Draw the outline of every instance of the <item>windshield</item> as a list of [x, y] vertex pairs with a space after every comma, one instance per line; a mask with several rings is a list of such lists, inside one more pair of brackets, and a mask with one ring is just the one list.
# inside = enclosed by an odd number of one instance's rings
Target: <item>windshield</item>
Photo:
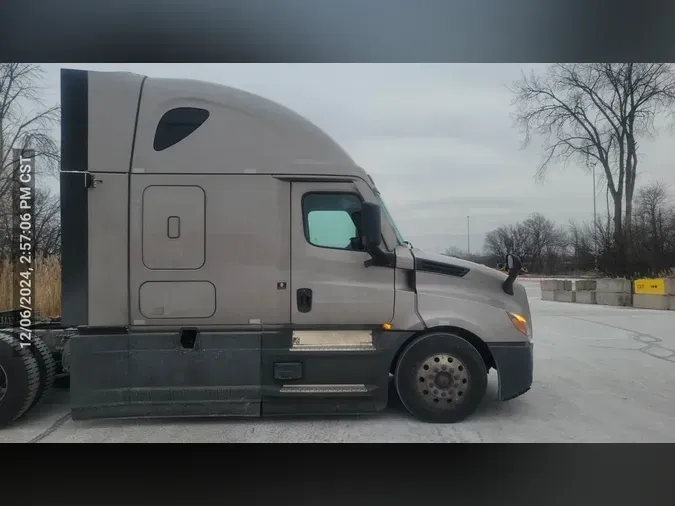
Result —
[[397, 241], [399, 245], [404, 245], [406, 243], [386, 205], [379, 192], [376, 192], [376, 195], [379, 201], [380, 206], [386, 218], [392, 226], [396, 236]]

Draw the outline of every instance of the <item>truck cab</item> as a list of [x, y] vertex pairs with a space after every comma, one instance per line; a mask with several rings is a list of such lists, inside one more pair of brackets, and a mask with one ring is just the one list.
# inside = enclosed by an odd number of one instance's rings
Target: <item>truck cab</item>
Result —
[[62, 70], [62, 324], [75, 330], [63, 351], [70, 377], [73, 419], [149, 416], [246, 416], [331, 413], [344, 415], [384, 410], [392, 391], [414, 417], [430, 422], [456, 422], [472, 414], [484, 398], [490, 368], [498, 371], [500, 400], [521, 396], [532, 384], [532, 322], [525, 289], [515, 280], [519, 268], [505, 274], [477, 264], [412, 248], [404, 239], [373, 180], [335, 141], [303, 117], [264, 98], [221, 85], [188, 80], [152, 78], [134, 74]]

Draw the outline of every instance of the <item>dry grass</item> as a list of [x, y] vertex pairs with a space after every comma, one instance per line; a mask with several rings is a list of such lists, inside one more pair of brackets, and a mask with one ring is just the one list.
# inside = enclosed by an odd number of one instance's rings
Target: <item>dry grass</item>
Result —
[[[60, 258], [53, 256], [45, 258], [36, 258], [33, 282], [33, 310], [44, 317], [57, 316], [61, 313], [61, 277]], [[14, 288], [13, 271], [10, 262], [0, 262], [0, 311], [12, 309], [12, 305], [17, 306], [17, 303], [12, 301]]]

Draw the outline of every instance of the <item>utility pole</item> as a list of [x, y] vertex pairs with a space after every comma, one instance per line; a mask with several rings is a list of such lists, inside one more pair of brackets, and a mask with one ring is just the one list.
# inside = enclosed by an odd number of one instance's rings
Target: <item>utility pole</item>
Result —
[[467, 256], [469, 256], [471, 252], [470, 251], [470, 216], [467, 216]]
[[596, 196], [596, 173], [595, 169], [596, 165], [594, 163], [593, 168], [593, 208], [594, 230], [594, 262], [595, 272], [598, 273], [598, 251], [597, 228], [597, 219]]

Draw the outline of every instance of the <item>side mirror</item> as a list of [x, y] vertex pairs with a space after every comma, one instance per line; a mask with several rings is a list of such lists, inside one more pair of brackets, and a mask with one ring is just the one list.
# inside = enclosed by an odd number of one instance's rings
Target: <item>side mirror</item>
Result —
[[502, 285], [503, 291], [509, 295], [514, 295], [513, 286], [515, 280], [520, 272], [522, 265], [520, 258], [517, 256], [509, 253], [506, 257], [506, 262], [508, 269], [508, 276]]
[[361, 234], [364, 248], [368, 251], [378, 248], [381, 244], [382, 239], [381, 222], [381, 210], [379, 205], [371, 203], [364, 203], [361, 212]]
[[506, 257], [509, 274], [515, 271], [516, 276], [521, 271], [522, 264], [518, 256], [509, 253]]

